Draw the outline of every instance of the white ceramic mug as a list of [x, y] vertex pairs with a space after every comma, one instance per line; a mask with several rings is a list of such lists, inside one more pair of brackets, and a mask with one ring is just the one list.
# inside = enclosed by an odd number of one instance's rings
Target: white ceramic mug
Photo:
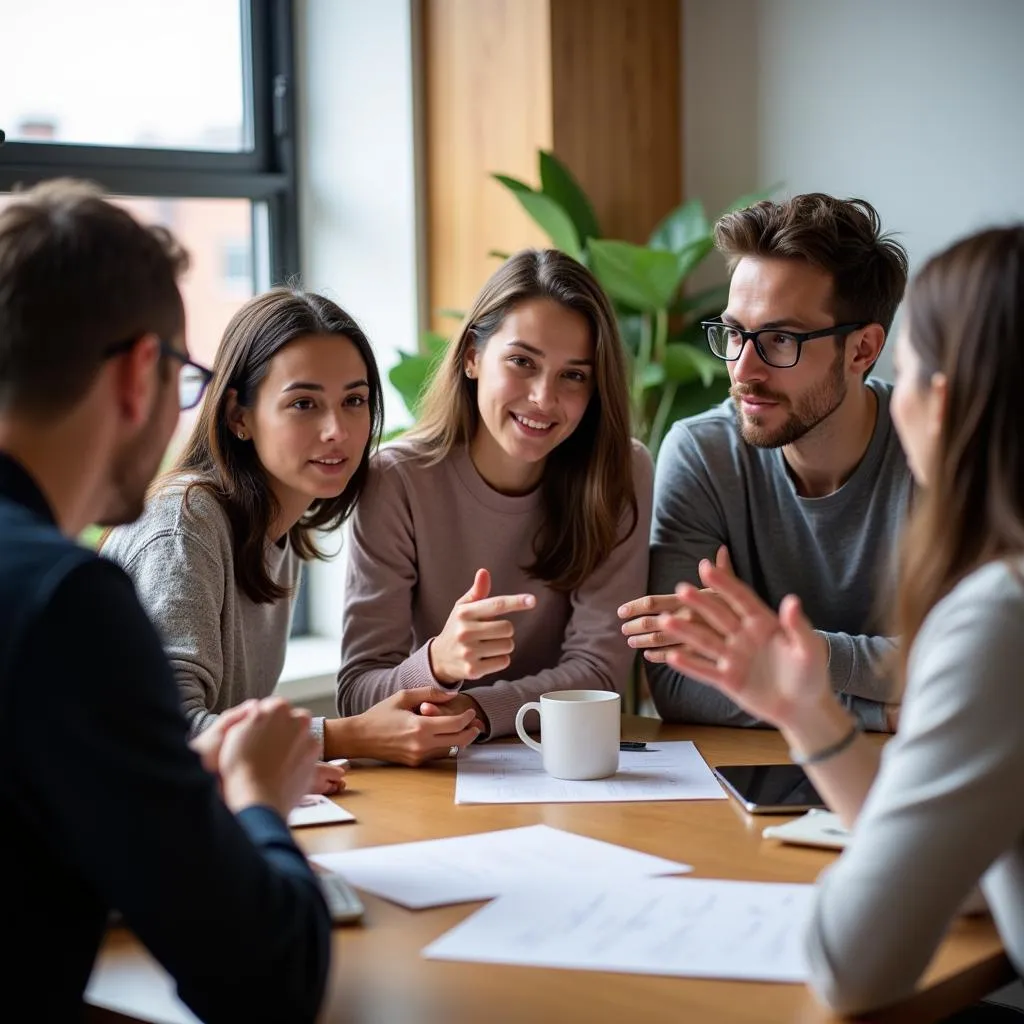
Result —
[[[542, 694], [539, 702], [530, 702], [520, 707], [516, 717], [516, 730], [523, 742], [542, 755], [545, 771], [553, 777], [568, 780], [590, 780], [603, 778], [616, 774], [619, 762], [621, 703], [619, 693], [597, 690], [567, 690]], [[532, 709], [540, 713], [542, 742], [537, 742], [528, 735], [524, 726], [524, 717]]]

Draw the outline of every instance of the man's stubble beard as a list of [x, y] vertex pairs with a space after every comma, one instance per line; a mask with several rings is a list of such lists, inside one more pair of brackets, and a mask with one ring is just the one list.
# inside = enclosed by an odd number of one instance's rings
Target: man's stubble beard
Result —
[[135, 438], [124, 446], [113, 459], [109, 479], [110, 502], [98, 524], [104, 527], [113, 527], [133, 522], [141, 516], [144, 510], [147, 491], [159, 468], [167, 448], [167, 441], [160, 443], [158, 421], [162, 414], [160, 403], [154, 403], [150, 416]]
[[[772, 432], [751, 422], [740, 412], [739, 420], [742, 439], [747, 443], [760, 448], [779, 448], [795, 443], [825, 420], [842, 404], [847, 392], [844, 368], [845, 351], [841, 349], [837, 353], [826, 378], [798, 399], [786, 421]], [[782, 401], [792, 405], [785, 397], [755, 386], [738, 388], [734, 385], [730, 391], [739, 412], [741, 396], [759, 397]]]

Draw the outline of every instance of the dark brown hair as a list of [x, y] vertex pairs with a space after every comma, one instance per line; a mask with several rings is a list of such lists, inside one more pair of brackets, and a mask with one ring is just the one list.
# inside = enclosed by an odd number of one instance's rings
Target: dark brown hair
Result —
[[0, 409], [37, 418], [67, 412], [89, 391], [109, 347], [151, 332], [168, 342], [183, 333], [184, 311], [176, 281], [188, 265], [187, 255], [164, 228], [142, 226], [129, 213], [107, 201], [95, 185], [70, 179], [57, 179], [16, 194], [0, 214]]
[[751, 206], [722, 216], [714, 227], [715, 245], [726, 257], [730, 272], [742, 257], [780, 258], [804, 261], [832, 275], [834, 311], [839, 322], [879, 323], [887, 334], [906, 287], [909, 261], [904, 247], [887, 235], [882, 234], [879, 215], [872, 205], [861, 199], [842, 200], [820, 193], [799, 195], [783, 202], [763, 200]]
[[920, 360], [919, 387], [926, 387], [936, 373], [946, 377], [946, 406], [937, 447], [928, 469], [928, 477], [904, 536], [897, 607], [900, 668], [905, 679], [908, 652], [929, 611], [968, 574], [991, 560], [1024, 553], [1024, 424], [1019, 393], [1024, 376], [1024, 225], [983, 231], [958, 242], [929, 261], [915, 279], [908, 292], [907, 325], [909, 343]]
[[186, 447], [170, 471], [155, 485], [158, 490], [187, 475], [200, 477], [188, 486], [203, 486], [223, 505], [231, 526], [237, 585], [256, 603], [269, 603], [284, 597], [288, 592], [269, 577], [265, 554], [267, 534], [278, 508], [253, 444], [241, 443], [228, 424], [229, 391], [234, 388], [240, 406], [250, 407], [275, 355], [290, 342], [313, 335], [335, 335], [353, 344], [366, 364], [371, 422], [370, 436], [358, 467], [340, 496], [313, 501], [304, 517], [289, 530], [289, 542], [302, 559], [324, 558], [315, 543], [314, 531], [330, 532], [338, 528], [353, 510], [367, 479], [369, 456], [379, 442], [383, 419], [383, 399], [378, 368], [368, 340], [356, 322], [335, 303], [320, 295], [280, 286], [254, 298], [241, 307], [227, 326], [214, 360], [213, 376]]
[[524, 570], [559, 591], [570, 591], [582, 583], [621, 540], [618, 536], [624, 514], [630, 509], [634, 529], [638, 516], [632, 469], [629, 403], [624, 352], [611, 303], [592, 274], [577, 261], [557, 250], [524, 250], [510, 257], [484, 284], [425, 392], [418, 424], [407, 436], [428, 452], [431, 463], [443, 460], [457, 444], [470, 444], [479, 424], [476, 383], [464, 373], [465, 356], [471, 344], [481, 351], [515, 305], [534, 299], [550, 299], [581, 314], [589, 325], [594, 341], [595, 389], [579, 426], [547, 458], [541, 484], [545, 514], [534, 544], [535, 561]]

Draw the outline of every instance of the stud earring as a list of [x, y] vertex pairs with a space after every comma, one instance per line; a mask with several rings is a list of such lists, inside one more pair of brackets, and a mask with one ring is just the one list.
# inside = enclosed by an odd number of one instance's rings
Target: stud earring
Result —
[[237, 434], [239, 440], [243, 440], [244, 442], [246, 436], [244, 430], [239, 430]]

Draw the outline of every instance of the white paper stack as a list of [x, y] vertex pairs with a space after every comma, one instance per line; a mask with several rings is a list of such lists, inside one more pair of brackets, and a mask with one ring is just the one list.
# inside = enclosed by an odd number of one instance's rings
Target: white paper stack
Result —
[[575, 803], [726, 799], [725, 793], [693, 743], [688, 741], [659, 742], [646, 751], [620, 751], [619, 771], [609, 778], [587, 781], [566, 781], [553, 778], [544, 771], [540, 754], [524, 746], [504, 745], [467, 749], [459, 758], [455, 796], [456, 804], [489, 804], [567, 802]]
[[576, 878], [622, 879], [687, 872], [691, 866], [543, 825], [537, 825], [471, 835], [314, 855], [311, 859], [328, 870], [343, 875], [353, 886], [409, 908], [417, 909], [491, 898], [533, 883]]
[[814, 887], [809, 885], [693, 879], [625, 879], [597, 884], [586, 880], [556, 885], [542, 882], [508, 893], [482, 908], [423, 950], [426, 958], [583, 970], [796, 983], [807, 980], [803, 940], [812, 908]]

